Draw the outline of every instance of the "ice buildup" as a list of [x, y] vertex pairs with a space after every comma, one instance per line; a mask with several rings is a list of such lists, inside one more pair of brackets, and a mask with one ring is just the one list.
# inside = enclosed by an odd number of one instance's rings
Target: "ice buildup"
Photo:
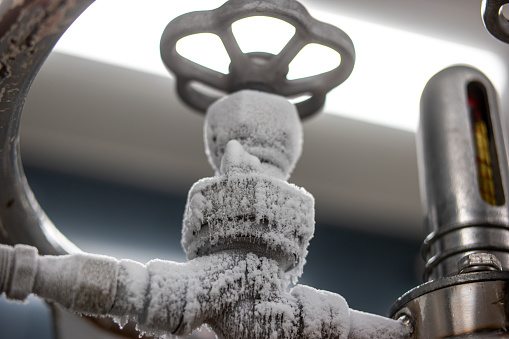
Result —
[[212, 105], [207, 113], [205, 125], [205, 142], [209, 160], [216, 171], [216, 176], [198, 181], [190, 190], [183, 223], [182, 244], [189, 259], [227, 250], [245, 251], [276, 260], [287, 273], [288, 278], [294, 281], [301, 275], [309, 242], [314, 232], [314, 198], [303, 189], [286, 182], [302, 151], [302, 129], [300, 119], [294, 106], [283, 97], [251, 90], [245, 90], [233, 94]]
[[227, 96], [211, 105], [207, 112], [204, 130], [206, 152], [211, 165], [218, 173], [221, 166], [221, 160], [224, 154], [227, 143], [231, 140], [237, 140], [249, 154], [256, 156], [261, 161], [262, 172], [284, 180], [288, 179], [295, 166], [302, 152], [302, 127], [298, 113], [294, 105], [285, 98], [277, 95], [251, 90], [243, 90]]

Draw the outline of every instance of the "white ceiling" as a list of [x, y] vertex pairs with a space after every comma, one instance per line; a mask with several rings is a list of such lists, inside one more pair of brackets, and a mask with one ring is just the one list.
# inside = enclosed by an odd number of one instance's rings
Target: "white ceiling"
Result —
[[[136, 71], [55, 53], [47, 61], [35, 81], [27, 101], [22, 123], [22, 150], [25, 161], [33, 165], [61, 170], [169, 192], [185, 193], [197, 179], [213, 175], [203, 152], [202, 133], [202, 117], [181, 104], [174, 92], [174, 81], [170, 78]], [[316, 199], [317, 221], [340, 222], [345, 226], [417, 238], [421, 236], [421, 221], [414, 134], [409, 132], [330, 115], [323, 114], [304, 123], [304, 148], [303, 155], [290, 181], [312, 192]], [[350, 1], [344, 0], [301, 1], [346, 15], [492, 51], [507, 60], [509, 48], [493, 38], [485, 31], [480, 18], [480, 0], [391, 1], [369, 0]], [[506, 113], [507, 100], [500, 102]], [[380, 107], [381, 114], [391, 107]]]

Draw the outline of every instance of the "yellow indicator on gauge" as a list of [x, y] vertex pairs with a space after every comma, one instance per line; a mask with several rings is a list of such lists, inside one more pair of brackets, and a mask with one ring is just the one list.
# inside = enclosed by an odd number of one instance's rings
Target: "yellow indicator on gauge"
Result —
[[486, 91], [480, 83], [474, 82], [468, 85], [468, 104], [470, 108], [474, 136], [476, 159], [478, 181], [480, 193], [483, 199], [488, 203], [495, 206], [502, 205], [506, 202], [501, 181], [496, 150], [496, 146], [494, 140], [489, 111], [486, 98]]

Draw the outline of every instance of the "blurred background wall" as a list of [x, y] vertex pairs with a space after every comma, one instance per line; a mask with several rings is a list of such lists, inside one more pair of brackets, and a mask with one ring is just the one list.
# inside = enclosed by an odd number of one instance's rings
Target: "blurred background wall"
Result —
[[[437, 68], [423, 79], [417, 73], [433, 57], [448, 59], [442, 50], [425, 46], [426, 39], [439, 39], [453, 49], [488, 52], [491, 61], [473, 64], [492, 75], [502, 98], [507, 98], [506, 76], [509, 49], [486, 33], [480, 17], [480, 0], [464, 0], [413, 2], [402, 0], [381, 1], [371, 0], [355, 1], [322, 0], [302, 1], [304, 5], [365, 22], [365, 34], [379, 51], [367, 56], [359, 44], [357, 65], [352, 76], [353, 105], [344, 109], [326, 106], [325, 112], [304, 123], [304, 147], [302, 157], [289, 181], [305, 188], [316, 197], [316, 228], [301, 283], [339, 293], [345, 297], [352, 308], [386, 315], [391, 304], [406, 291], [419, 283], [422, 270], [419, 249], [422, 238], [415, 142], [419, 97], [407, 96], [403, 90], [410, 85], [403, 81], [389, 85], [390, 75], [407, 74], [418, 78], [420, 89]], [[187, 192], [195, 181], [213, 174], [204, 154], [202, 130], [203, 117], [182, 104], [175, 94], [175, 81], [170, 75], [136, 69], [66, 52], [62, 48], [50, 56], [34, 83], [24, 110], [21, 132], [22, 155], [28, 180], [39, 202], [58, 228], [83, 250], [146, 262], [153, 258], [186, 261], [180, 245], [181, 224]], [[52, 338], [54, 331], [48, 306], [36, 298], [31, 298], [27, 306], [0, 300], [0, 326], [6, 338]], [[79, 43], [92, 46], [106, 39], [105, 49], [114, 46], [126, 59], [137, 49], [144, 49], [143, 36], [128, 36], [131, 42], [116, 46], [117, 40], [128, 27], [115, 27], [114, 18], [122, 17], [136, 27], [149, 17], [129, 17], [119, 8], [96, 23], [100, 30]], [[377, 37], [372, 25], [382, 25], [390, 29], [427, 38], [417, 45], [427, 57], [421, 60], [405, 60], [405, 53], [393, 51], [410, 43], [390, 36]], [[372, 114], [380, 119], [396, 111], [403, 110], [394, 123], [356, 119], [356, 107], [362, 108], [367, 101], [373, 104]], [[367, 65], [374, 65], [371, 76], [361, 81], [353, 77]], [[347, 101], [345, 93], [336, 92], [329, 94], [329, 102]], [[378, 64], [381, 55], [386, 55], [402, 68]], [[504, 123], [507, 127], [507, 99], [501, 101]], [[188, 8], [197, 11], [204, 2], [188, 1]], [[350, 32], [355, 44], [362, 27]], [[411, 123], [404, 125], [397, 122], [409, 117]], [[500, 67], [494, 70], [493, 59]], [[459, 57], [454, 63], [464, 61]]]

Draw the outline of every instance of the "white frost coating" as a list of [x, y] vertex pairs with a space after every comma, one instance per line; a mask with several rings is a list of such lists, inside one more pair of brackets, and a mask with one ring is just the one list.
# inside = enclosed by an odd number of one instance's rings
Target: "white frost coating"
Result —
[[17, 300], [24, 300], [32, 291], [37, 270], [38, 263], [37, 259], [38, 253], [37, 249], [31, 246], [23, 245], [15, 245], [14, 250], [12, 264], [12, 273], [10, 286], [8, 286], [6, 295], [9, 298]]
[[265, 255], [278, 260], [285, 270], [289, 270], [288, 277], [295, 282], [302, 273], [309, 242], [314, 232], [314, 200], [311, 194], [300, 188], [268, 174], [264, 171], [258, 158], [248, 152], [238, 140], [229, 140], [225, 147], [218, 176], [201, 180], [194, 184], [189, 193], [183, 222], [182, 243], [189, 259], [226, 249], [234, 248]]
[[280, 252], [283, 256], [295, 259], [295, 267], [289, 272], [293, 281], [301, 275], [309, 242], [314, 232], [314, 198], [307, 192], [301, 188], [265, 174], [253, 172], [233, 171], [219, 177], [201, 179], [190, 190], [183, 221], [182, 244], [189, 259], [209, 253], [211, 248], [218, 247], [223, 248], [241, 242], [260, 246], [266, 251]]
[[[150, 262], [145, 266], [150, 277], [145, 294], [140, 291], [139, 298], [145, 300], [145, 311], [130, 315], [132, 320], [137, 321], [139, 329], [150, 334], [161, 335], [165, 333], [186, 334], [199, 326], [204, 322], [225, 318], [233, 318], [243, 313], [236, 308], [242, 308], [243, 301], [252, 304], [256, 299], [260, 302], [268, 302], [277, 298], [284, 293], [285, 284], [282, 271], [277, 263], [273, 260], [250, 254], [219, 253], [209, 256], [195, 259], [185, 264], [179, 264], [166, 261], [156, 260]], [[246, 337], [244, 332], [236, 327], [231, 329], [230, 338], [237, 338]], [[294, 302], [294, 306], [279, 305], [279, 308], [287, 307], [292, 316], [299, 311]], [[253, 306], [249, 306], [248, 310], [252, 316]], [[264, 310], [265, 314], [271, 310]]]
[[287, 181], [302, 152], [302, 126], [295, 106], [282, 96], [251, 90], [243, 90], [227, 96], [211, 105], [207, 112], [204, 128], [204, 134], [207, 158], [217, 173], [220, 168], [221, 162], [227, 143], [231, 140], [237, 140], [249, 154], [256, 156], [260, 159], [263, 172]]
[[344, 321], [350, 317], [349, 307], [345, 299], [339, 295], [325, 291], [317, 290], [307, 286], [299, 285], [292, 289], [291, 294], [297, 298], [302, 308], [302, 316], [304, 324], [304, 328], [303, 333], [306, 338], [318, 338], [329, 337], [324, 335], [324, 324], [326, 324], [329, 332], [328, 335], [334, 335], [335, 338], [348, 338], [350, 331], [350, 325], [349, 321]]
[[9, 285], [11, 280], [11, 274], [14, 257], [14, 248], [10, 246], [0, 245], [0, 293], [5, 292], [9, 289]]
[[377, 315], [350, 309], [350, 315], [351, 327], [350, 338], [355, 339], [359, 339], [382, 338], [387, 339], [410, 338], [412, 331], [411, 326], [400, 320], [391, 319]]
[[146, 295], [149, 282], [149, 274], [145, 266], [137, 262], [129, 260], [121, 260], [119, 263], [117, 279], [117, 296], [122, 296], [122, 298], [117, 297], [110, 313], [110, 314], [115, 315], [114, 320], [122, 327], [128, 322], [130, 313], [131, 315], [144, 313]]
[[[88, 254], [36, 257], [39, 263], [34, 284], [33, 292], [46, 299], [54, 301], [73, 311], [94, 315], [109, 315], [123, 323], [128, 319], [136, 321], [141, 332], [163, 337], [188, 334], [203, 323], [207, 323], [224, 339], [248, 338], [255, 339], [275, 338], [294, 339], [334, 338], [343, 339], [369, 339], [373, 338], [394, 339], [410, 338], [411, 328], [402, 322], [348, 309], [347, 305], [343, 298], [335, 294], [299, 285], [287, 293], [287, 281], [280, 265], [274, 260], [251, 253], [226, 251], [195, 259], [184, 264], [167, 261], [154, 260], [145, 265], [127, 260], [119, 261], [113, 258]], [[17, 260], [11, 247], [0, 244], [0, 263]], [[13, 275], [2, 276], [0, 293], [6, 292], [6, 287], [11, 285], [12, 279], [22, 267], [13, 265]], [[18, 251], [16, 256], [24, 254]]]
[[83, 253], [58, 257], [37, 257], [33, 248], [17, 250], [0, 245], [0, 292], [9, 292], [12, 281], [27, 280], [17, 295], [21, 298], [32, 290], [40, 296], [60, 303], [68, 309], [86, 314], [111, 316], [122, 326], [129, 320], [135, 321], [140, 332], [162, 337], [188, 334], [205, 322], [223, 339], [248, 338], [252, 339], [379, 338], [405, 338], [410, 330], [400, 322], [349, 310], [346, 301], [339, 295], [299, 285], [288, 292], [290, 280], [295, 282], [302, 272], [308, 245], [314, 231], [314, 199], [308, 192], [285, 181], [300, 155], [302, 144], [302, 130], [295, 107], [281, 97], [253, 91], [241, 91], [212, 106], [207, 115], [206, 137], [209, 159], [216, 170], [216, 177], [199, 180], [190, 190], [183, 223], [182, 243], [190, 261], [184, 264], [153, 259], [146, 266], [136, 262]]
[[347, 338], [350, 324], [348, 307], [344, 299], [336, 295], [303, 286], [296, 286], [290, 295], [285, 291], [287, 287], [283, 273], [276, 261], [250, 254], [219, 253], [193, 260], [184, 265], [178, 265], [164, 261], [156, 260], [148, 263], [147, 268], [150, 273], [150, 301], [147, 307], [146, 318], [139, 323], [140, 328], [150, 334], [162, 334], [164, 330], [181, 335], [189, 333], [206, 320], [223, 338], [319, 338], [324, 337]]
[[244, 174], [254, 172], [261, 172], [261, 164], [259, 159], [255, 156], [251, 155], [245, 151], [241, 144], [236, 140], [230, 140], [226, 146], [225, 152], [222, 158], [221, 163], [220, 171], [219, 172], [223, 175], [231, 175], [235, 173], [240, 174]]

